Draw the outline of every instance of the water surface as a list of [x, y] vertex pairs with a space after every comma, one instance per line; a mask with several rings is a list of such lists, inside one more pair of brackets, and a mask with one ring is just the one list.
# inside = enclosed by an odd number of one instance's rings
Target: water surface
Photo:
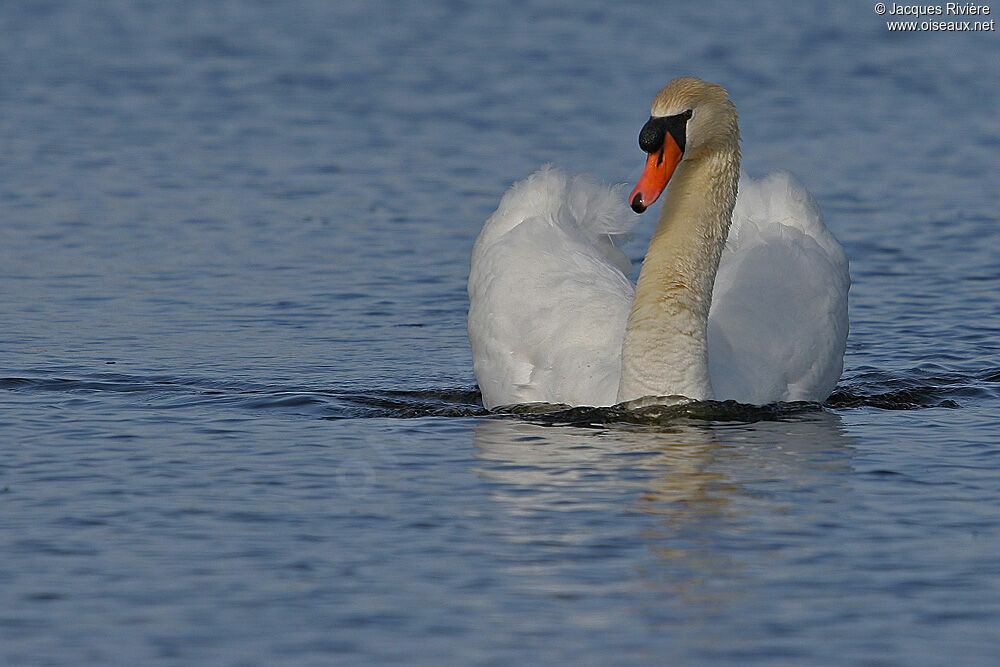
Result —
[[[105, 2], [65, 1], [0, 5], [0, 332], [0, 603], [0, 660], [6, 664], [364, 662], [797, 663], [980, 664], [1000, 658], [1000, 266], [997, 261], [998, 90], [1000, 51], [995, 33], [888, 33], [869, 5], [759, 9], [736, 2], [671, 7], [649, 2]], [[548, 161], [616, 183], [637, 178], [643, 160], [635, 142], [652, 96], [670, 77], [689, 73], [726, 85], [740, 111], [745, 169], [754, 174], [789, 168], [810, 188], [852, 262], [851, 331], [843, 380], [828, 404], [745, 407], [704, 403], [654, 415], [604, 409], [488, 414], [478, 399], [465, 332], [465, 284], [472, 241], [506, 187]], [[639, 261], [654, 217], [648, 214], [628, 251]]]

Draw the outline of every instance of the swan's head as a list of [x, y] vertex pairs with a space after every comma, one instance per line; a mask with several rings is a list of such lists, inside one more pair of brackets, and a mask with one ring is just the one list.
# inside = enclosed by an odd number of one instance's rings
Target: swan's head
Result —
[[739, 135], [736, 110], [723, 87], [691, 77], [681, 77], [673, 80], [657, 94], [652, 103], [651, 116], [639, 134], [639, 145], [648, 155], [644, 172], [629, 197], [630, 205], [638, 214], [654, 203], [666, 187], [678, 164], [685, 159], [696, 159], [711, 151], [738, 147]]

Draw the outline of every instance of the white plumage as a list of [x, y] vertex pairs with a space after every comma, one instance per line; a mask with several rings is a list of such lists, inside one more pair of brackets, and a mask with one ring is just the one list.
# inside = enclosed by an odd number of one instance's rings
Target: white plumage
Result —
[[848, 292], [850, 285], [848, 261], [840, 244], [824, 225], [814, 199], [790, 173], [779, 173], [757, 180], [742, 175], [731, 229], [716, 278], [708, 324], [709, 372], [716, 398], [761, 405], [777, 401], [823, 401], [832, 393], [841, 375], [848, 330]]
[[[639, 218], [626, 207], [624, 187], [607, 187], [585, 176], [571, 176], [555, 168], [544, 168], [508, 190], [496, 211], [486, 222], [474, 248], [469, 283], [469, 332], [476, 374], [486, 407], [533, 402], [602, 406], [614, 404], [619, 384], [622, 340], [635, 289], [625, 275], [631, 268], [611, 236], [625, 234]], [[779, 173], [760, 180], [741, 177], [733, 222], [716, 279], [708, 324], [709, 372], [716, 398], [760, 405], [776, 401], [825, 400], [840, 378], [847, 331], [848, 262], [840, 245], [824, 225], [811, 195], [788, 173]]]
[[[628, 208], [623, 188], [604, 186], [586, 176], [571, 176], [558, 169], [546, 167], [511, 187], [485, 224], [474, 246], [469, 283], [470, 308], [468, 325], [476, 375], [486, 407], [535, 402], [601, 406], [617, 403], [622, 372], [623, 341], [636, 290], [626, 276], [631, 264], [614, 242], [638, 219]], [[707, 363], [712, 395], [693, 396], [755, 404], [801, 400], [822, 401], [831, 393], [841, 375], [848, 324], [847, 301], [849, 284], [848, 262], [840, 245], [824, 225], [814, 200], [790, 174], [780, 173], [758, 180], [740, 176], [732, 222], [715, 279], [707, 322]], [[669, 319], [671, 305], [662, 306]]]
[[584, 176], [570, 177], [560, 170], [545, 168], [509, 189], [496, 212], [488, 219], [474, 247], [469, 282], [469, 334], [473, 351], [475, 372], [487, 407], [518, 403], [545, 402], [575, 405], [613, 405], [618, 390], [622, 339], [634, 289], [622, 271], [629, 271], [629, 261], [608, 235], [626, 232], [636, 217], [625, 207], [623, 188], [607, 188]]

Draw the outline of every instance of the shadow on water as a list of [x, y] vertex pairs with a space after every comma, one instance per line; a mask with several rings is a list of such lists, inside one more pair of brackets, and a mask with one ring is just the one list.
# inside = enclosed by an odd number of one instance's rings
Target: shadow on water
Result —
[[892, 410], [905, 410], [936, 407], [951, 408], [961, 407], [961, 401], [971, 399], [994, 398], [1000, 396], [1000, 369], [987, 369], [977, 372], [956, 372], [933, 366], [907, 371], [891, 373], [867, 367], [861, 368], [850, 377], [843, 380], [826, 402], [827, 406], [834, 409], [844, 409], [870, 407]]
[[844, 379], [825, 404], [800, 402], [753, 406], [730, 401], [686, 401], [663, 405], [620, 405], [599, 408], [536, 404], [504, 407], [490, 412], [484, 408], [477, 388], [345, 391], [160, 376], [134, 376], [104, 372], [76, 378], [54, 377], [0, 377], [0, 390], [29, 394], [50, 393], [108, 398], [114, 396], [147, 409], [172, 410], [191, 408], [219, 408], [261, 411], [278, 415], [310, 415], [326, 419], [454, 417], [482, 417], [509, 418], [552, 426], [590, 426], [610, 423], [660, 425], [689, 420], [696, 422], [739, 422], [784, 421], [808, 413], [869, 408], [896, 410], [961, 407], [964, 401], [1000, 396], [1000, 368], [973, 372], [954, 372], [936, 368], [916, 369], [891, 373], [865, 367]]

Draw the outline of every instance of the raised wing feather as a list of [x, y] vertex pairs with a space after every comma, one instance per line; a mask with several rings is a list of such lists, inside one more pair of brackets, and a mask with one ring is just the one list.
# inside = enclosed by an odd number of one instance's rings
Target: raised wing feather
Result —
[[776, 173], [762, 179], [741, 178], [733, 223], [715, 283], [708, 325], [709, 373], [716, 399], [735, 399], [745, 403], [764, 404], [777, 401], [824, 400], [832, 392], [841, 374], [848, 327], [847, 299], [850, 282], [848, 262], [842, 248], [822, 222], [817, 205], [802, 185], [788, 173]]
[[[557, 169], [544, 168], [507, 191], [497, 211], [488, 219], [474, 247], [469, 282], [469, 333], [476, 375], [487, 407], [519, 403], [542, 402], [600, 406], [615, 403], [620, 377], [621, 342], [635, 289], [627, 279], [628, 261], [614, 242], [635, 222], [620, 188], [608, 188], [584, 176], [569, 176]], [[778, 401], [825, 400], [841, 376], [848, 326], [847, 298], [850, 282], [847, 260], [839, 243], [823, 224], [814, 199], [790, 174], [778, 173], [759, 180], [742, 177], [729, 238], [719, 266], [708, 323], [709, 371], [715, 397], [760, 405]]]
[[615, 237], [625, 233], [636, 218], [625, 206], [623, 193], [581, 176], [570, 177], [560, 170], [545, 168], [512, 187], [484, 227], [474, 247], [469, 282], [469, 334], [476, 374], [486, 407], [517, 403], [544, 402], [578, 405], [611, 405], [615, 402], [620, 372], [621, 343], [634, 289], [623, 273], [629, 270], [628, 260], [614, 243]]

